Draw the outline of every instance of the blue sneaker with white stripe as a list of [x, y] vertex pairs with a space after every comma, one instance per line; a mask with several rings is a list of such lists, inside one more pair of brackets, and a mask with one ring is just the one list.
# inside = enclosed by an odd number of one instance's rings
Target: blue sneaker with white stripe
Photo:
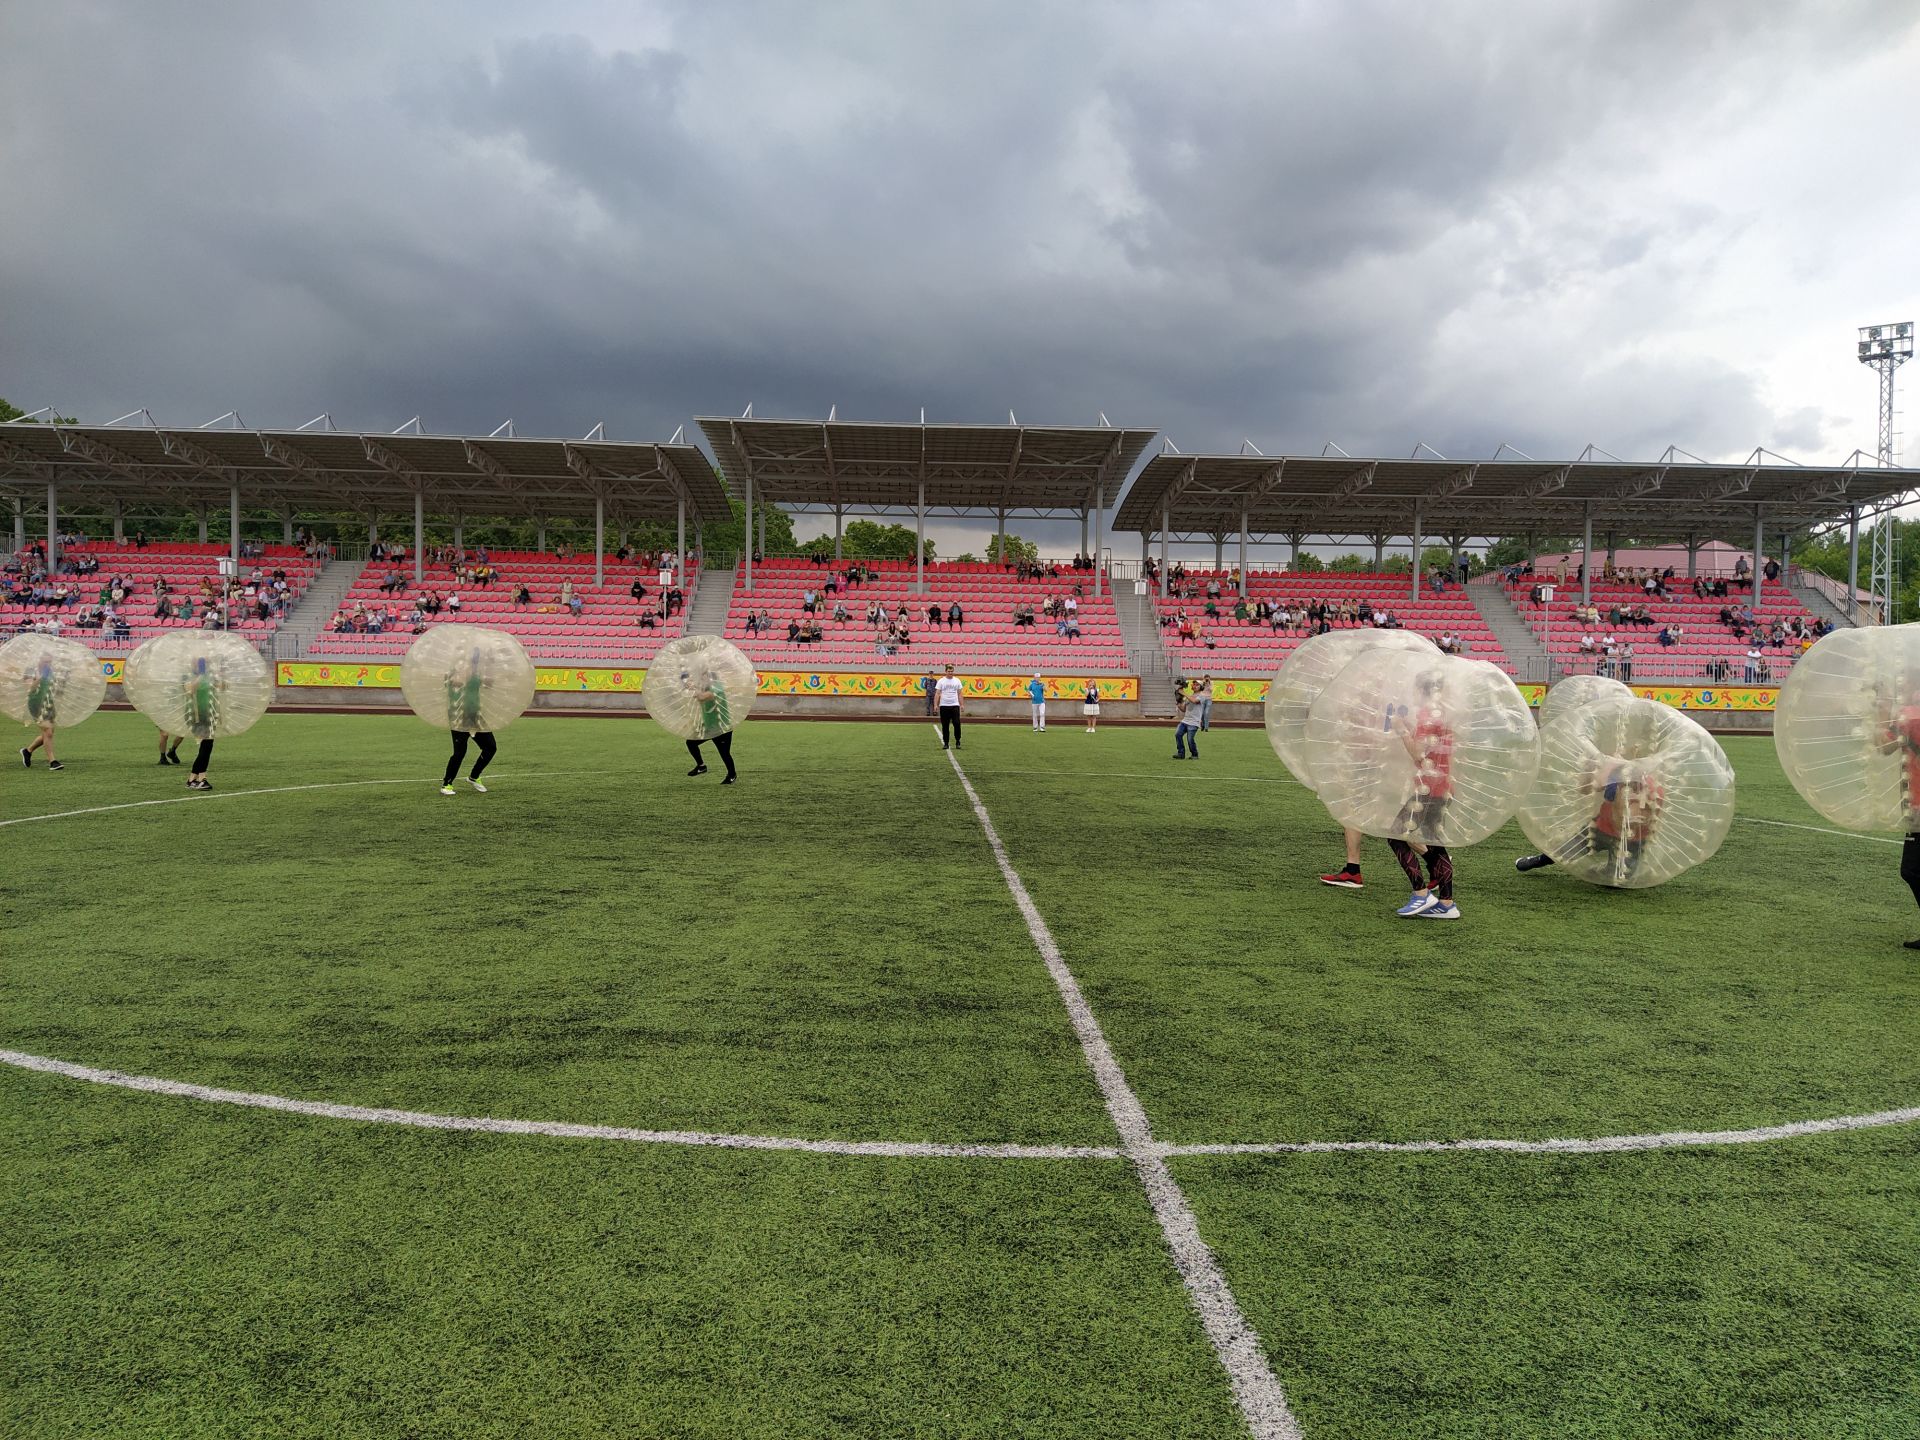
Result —
[[1454, 920], [1460, 918], [1460, 910], [1452, 901], [1440, 901], [1419, 913], [1419, 918], [1442, 920]]
[[1396, 914], [1404, 919], [1419, 915], [1440, 903], [1431, 892], [1410, 894], [1408, 901], [1398, 908]]

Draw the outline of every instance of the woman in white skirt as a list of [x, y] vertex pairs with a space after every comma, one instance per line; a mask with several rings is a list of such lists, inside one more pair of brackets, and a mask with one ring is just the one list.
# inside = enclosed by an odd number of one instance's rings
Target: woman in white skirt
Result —
[[1088, 678], [1085, 687], [1083, 708], [1087, 733], [1095, 733], [1100, 709], [1099, 701], [1100, 695], [1097, 682]]

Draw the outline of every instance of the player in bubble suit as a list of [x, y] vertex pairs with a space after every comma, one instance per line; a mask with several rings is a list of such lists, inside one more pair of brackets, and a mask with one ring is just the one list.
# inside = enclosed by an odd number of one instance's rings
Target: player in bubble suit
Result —
[[[1453, 788], [1452, 772], [1454, 733], [1442, 706], [1444, 676], [1437, 670], [1421, 675], [1419, 703], [1400, 738], [1414, 764], [1415, 789], [1396, 818], [1394, 829], [1414, 828], [1424, 844], [1391, 837], [1388, 843], [1411, 885], [1410, 899], [1395, 912], [1404, 918], [1457, 919], [1460, 914], [1453, 895], [1454, 869], [1448, 848], [1436, 841]], [[1396, 717], [1390, 713], [1385, 721], [1390, 728]], [[1427, 870], [1423, 880], [1422, 860]]]
[[488, 793], [480, 778], [498, 750], [492, 731], [483, 728], [482, 703], [485, 687], [482, 652], [477, 647], [470, 652], [464, 678], [450, 671], [445, 680], [448, 713], [452, 721], [452, 751], [444, 773], [440, 794], [451, 796], [455, 794], [454, 783], [467, 752], [470, 738], [479, 751], [468, 777], [469, 784], [478, 793]]
[[44, 748], [50, 771], [62, 771], [65, 767], [56, 757], [54, 741], [56, 692], [56, 680], [52, 656], [44, 656], [39, 660], [36, 672], [27, 689], [26, 706], [29, 719], [37, 730], [37, 737], [20, 751], [24, 764], [31, 769], [33, 751]]
[[1666, 804], [1666, 788], [1654, 773], [1630, 761], [1611, 759], [1597, 766], [1584, 787], [1599, 797], [1599, 803], [1587, 826], [1550, 854], [1540, 853], [1522, 857], [1515, 862], [1516, 871], [1526, 872], [1595, 855], [1607, 858], [1616, 882], [1630, 881], [1637, 869], [1642, 852], [1655, 831]]
[[[702, 730], [708, 733], [727, 771], [721, 784], [730, 785], [736, 783], [737, 773], [731, 753], [733, 723], [730, 704], [724, 687], [715, 683], [705, 666], [691, 665], [680, 672], [679, 680], [682, 687], [698, 705]], [[695, 763], [688, 776], [696, 776], [707, 772], [700, 739], [689, 738], [684, 742]]]
[[[1882, 753], [1896, 754], [1902, 757], [1901, 788], [1907, 831], [1903, 848], [1900, 874], [1920, 905], [1920, 692], [1909, 693], [1903, 700], [1881, 683], [1874, 686], [1874, 712], [1880, 733]], [[1920, 938], [1903, 942], [1905, 949], [1920, 951]]]

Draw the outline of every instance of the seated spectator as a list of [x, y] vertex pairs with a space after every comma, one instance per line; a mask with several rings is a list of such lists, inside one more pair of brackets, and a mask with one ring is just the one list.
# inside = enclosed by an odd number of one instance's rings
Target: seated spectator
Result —
[[636, 601], [644, 600], [647, 592], [643, 581], [636, 578], [630, 587], [629, 592], [631, 598]]
[[1251, 613], [1244, 597], [1236, 602], [1233, 613], [1235, 620], [1243, 624], [1248, 622], [1251, 617]]
[[936, 603], [929, 606], [927, 612], [927, 622], [932, 627], [937, 628], [941, 625], [944, 613], [939, 605]]
[[850, 614], [843, 602], [836, 600], [832, 613], [832, 617], [835, 623], [844, 625], [850, 621]]
[[460, 611], [463, 603], [460, 595], [457, 590], [449, 594], [446, 603], [446, 608], [451, 612], [457, 615]]
[[515, 587], [512, 596], [512, 604], [517, 607], [523, 607], [531, 603], [531, 594], [528, 586], [523, 583]]
[[1594, 654], [1597, 649], [1595, 637], [1589, 632], [1583, 632], [1579, 638], [1578, 647], [1579, 652], [1583, 654]]
[[573, 616], [578, 617], [583, 613], [584, 605], [583, 598], [576, 593], [570, 596], [565, 604]]
[[789, 644], [798, 643], [800, 632], [800, 622], [796, 618], [789, 620], [787, 628], [787, 640]]
[[955, 629], [964, 629], [964, 611], [956, 600], [949, 607], [946, 618], [949, 627]]

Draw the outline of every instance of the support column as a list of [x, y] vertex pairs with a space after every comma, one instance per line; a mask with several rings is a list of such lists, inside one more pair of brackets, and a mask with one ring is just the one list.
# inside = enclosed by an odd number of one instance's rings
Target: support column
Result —
[[1296, 532], [1288, 537], [1290, 542], [1290, 569], [1297, 572], [1300, 564], [1302, 544], [1305, 538], [1303, 534]]
[[843, 559], [844, 509], [840, 507], [835, 507], [834, 556], [836, 561]]
[[1168, 596], [1169, 576], [1169, 546], [1168, 539], [1170, 531], [1170, 500], [1163, 495], [1163, 501], [1160, 534], [1161, 554], [1160, 559], [1160, 597], [1164, 600]]
[[414, 497], [414, 528], [413, 543], [414, 577], [416, 585], [424, 581], [424, 506], [423, 491], [416, 489]]
[[1372, 537], [1374, 542], [1374, 553], [1373, 566], [1375, 573], [1381, 572], [1384, 564], [1384, 554], [1385, 536], [1376, 534]]
[[1224, 568], [1224, 538], [1222, 534], [1216, 533], [1214, 537], [1215, 547], [1215, 555], [1213, 569], [1217, 572]]
[[1250, 515], [1249, 507], [1243, 504], [1239, 534], [1239, 589], [1243, 598], [1247, 592], [1247, 576]]
[[1751, 595], [1750, 604], [1756, 615], [1756, 624], [1761, 603], [1763, 579], [1762, 570], [1765, 560], [1764, 545], [1763, 514], [1756, 506], [1752, 551]]
[[113, 505], [113, 537], [115, 545], [123, 545], [125, 540], [124, 521], [124, 503], [116, 499]]
[[462, 514], [456, 511], [453, 518], [453, 541], [456, 553], [464, 557], [464, 518]]
[[[57, 485], [52, 479], [47, 484], [47, 518], [46, 565], [50, 579], [54, 573], [59, 555], [59, 536], [57, 514]], [[203, 517], [201, 540], [205, 539]]]
[[1849, 510], [1848, 578], [1847, 617], [1851, 623], [1858, 625], [1859, 514], [1857, 506]]
[[1416, 603], [1421, 599], [1422, 574], [1422, 521], [1420, 504], [1416, 501], [1414, 506], [1411, 538], [1412, 550], [1412, 581], [1411, 598]]
[[685, 582], [686, 520], [686, 499], [684, 493], [677, 499], [677, 517], [675, 563], [675, 572], [676, 582], [684, 588]]
[[750, 594], [754, 588], [753, 577], [753, 509], [754, 491], [753, 474], [750, 467], [745, 477], [744, 546], [744, 578], [743, 589]]
[[623, 516], [617, 527], [617, 550], [629, 550], [629, 523]]
[[1080, 536], [1078, 552], [1083, 558], [1088, 552], [1088, 512], [1084, 507], [1080, 516]]
[[915, 591], [921, 594], [925, 593], [924, 573], [925, 561], [925, 485], [924, 477], [918, 482], [916, 513], [916, 574]]
[[229, 524], [229, 555], [237, 566], [240, 556], [240, 531], [241, 527], [240, 508], [240, 495], [238, 483], [230, 485]]
[[1096, 599], [1103, 595], [1104, 579], [1101, 553], [1104, 547], [1104, 507], [1099, 503], [1100, 497], [1096, 488], [1094, 514], [1094, 551], [1091, 557], [1094, 565], [1094, 583], [1093, 594]]
[[545, 517], [536, 517], [536, 550], [543, 555], [546, 551], [547, 541]]
[[1006, 515], [1005, 508], [997, 510], [997, 525], [994, 558], [996, 563], [1004, 565], [1006, 544], [1005, 539], [1005, 521]]
[[209, 519], [207, 507], [203, 504], [197, 507], [197, 542], [205, 546], [209, 541]]
[[1617, 551], [1616, 540], [1616, 532], [1608, 531], [1606, 537], [1607, 552], [1606, 557], [1607, 564], [1610, 568], [1615, 564]]
[[1580, 570], [1582, 586], [1582, 605], [1591, 605], [1591, 598], [1593, 571], [1592, 559], [1593, 529], [1591, 510], [1588, 506], [1584, 519], [1583, 544]]
[[13, 502], [13, 549], [16, 554], [25, 548], [24, 504], [16, 497]]
[[290, 506], [282, 511], [282, 544], [291, 546], [294, 542], [294, 533], [295, 527], [293, 510]]
[[1686, 540], [1687, 556], [1687, 579], [1691, 581], [1697, 577], [1698, 541], [1697, 535], [1689, 533]]
[[605, 528], [604, 495], [597, 493], [595, 497], [594, 536], [595, 558], [594, 585], [597, 590], [604, 586], [604, 548]]

